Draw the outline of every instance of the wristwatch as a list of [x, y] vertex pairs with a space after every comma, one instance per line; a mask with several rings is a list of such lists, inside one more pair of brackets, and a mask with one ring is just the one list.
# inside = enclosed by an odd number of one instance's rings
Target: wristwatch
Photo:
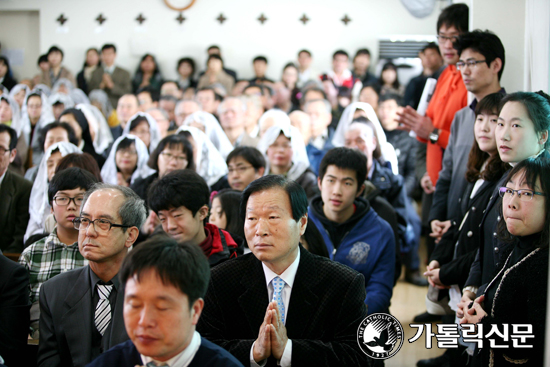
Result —
[[429, 140], [430, 140], [432, 144], [436, 144], [439, 138], [440, 130], [436, 128], [431, 132], [429, 136]]

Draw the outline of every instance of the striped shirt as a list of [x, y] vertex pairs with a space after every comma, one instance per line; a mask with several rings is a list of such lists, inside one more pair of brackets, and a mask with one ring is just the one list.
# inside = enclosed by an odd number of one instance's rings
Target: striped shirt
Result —
[[88, 261], [79, 252], [78, 241], [69, 246], [61, 243], [57, 235], [57, 228], [55, 228], [50, 235], [34, 243], [23, 251], [19, 259], [19, 263], [25, 267], [29, 272], [30, 288], [30, 299], [31, 303], [38, 302], [40, 286], [49, 279], [59, 274], [87, 265]]

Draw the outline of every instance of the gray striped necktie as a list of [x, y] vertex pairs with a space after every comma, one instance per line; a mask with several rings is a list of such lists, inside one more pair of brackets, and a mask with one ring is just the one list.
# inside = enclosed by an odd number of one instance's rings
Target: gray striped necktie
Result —
[[97, 289], [100, 299], [96, 307], [95, 314], [95, 324], [97, 329], [101, 335], [103, 335], [111, 320], [111, 306], [109, 300], [109, 296], [111, 292], [113, 285], [103, 285], [97, 284]]

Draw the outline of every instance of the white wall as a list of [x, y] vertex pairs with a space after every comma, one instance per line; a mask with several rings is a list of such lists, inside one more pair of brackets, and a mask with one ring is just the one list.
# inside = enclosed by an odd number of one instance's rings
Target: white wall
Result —
[[[38, 10], [40, 15], [40, 49], [43, 53], [54, 43], [65, 51], [65, 64], [75, 73], [81, 69], [86, 49], [91, 46], [100, 47], [103, 43], [111, 42], [117, 45], [119, 58], [117, 63], [134, 72], [140, 56], [146, 52], [155, 53], [166, 78], [175, 78], [175, 65], [179, 57], [190, 56], [197, 60], [201, 70], [205, 60], [205, 48], [211, 44], [220, 44], [227, 67], [236, 69], [240, 77], [252, 77], [251, 59], [262, 53], [270, 59], [269, 77], [279, 79], [284, 64], [295, 59], [297, 51], [302, 48], [308, 48], [313, 52], [315, 69], [322, 71], [329, 68], [332, 52], [341, 47], [351, 53], [362, 47], [368, 47], [373, 54], [373, 61], [377, 60], [378, 37], [384, 35], [435, 35], [436, 21], [440, 11], [439, 4], [429, 17], [422, 19], [413, 18], [398, 0], [232, 0], [197, 0], [195, 5], [183, 14], [187, 19], [181, 28], [175, 19], [178, 13], [166, 7], [162, 0], [1, 0], [0, 10]], [[69, 33], [58, 33], [59, 24], [55, 21], [62, 12], [69, 20], [65, 24]], [[94, 20], [100, 13], [107, 18], [101, 33], [96, 33], [99, 24]], [[141, 13], [148, 19], [140, 29], [135, 19]], [[298, 20], [304, 12], [312, 20], [305, 26]], [[346, 14], [353, 20], [346, 27], [340, 20]], [[221, 12], [228, 19], [222, 26], [216, 19]], [[256, 20], [263, 12], [268, 20], [263, 26]], [[10, 36], [0, 33], [0, 42]], [[187, 1], [172, 0], [173, 4], [181, 4]]]
[[509, 93], [521, 90], [525, 90], [524, 81], [525, 45], [525, 41], [524, 37], [525, 31], [525, 0], [473, 0], [469, 3], [472, 20], [470, 26], [471, 30], [476, 29], [489, 30], [495, 33], [501, 40], [505, 49], [505, 67], [501, 80], [501, 84], [506, 90]]

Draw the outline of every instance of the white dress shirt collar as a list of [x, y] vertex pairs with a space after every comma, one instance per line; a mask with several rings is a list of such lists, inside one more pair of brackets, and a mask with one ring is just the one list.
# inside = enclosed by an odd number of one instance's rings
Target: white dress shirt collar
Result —
[[[264, 272], [266, 280], [266, 285], [268, 286], [268, 290], [271, 282], [274, 278], [278, 276], [292, 289], [299, 263], [300, 257], [300, 250], [298, 247], [298, 253], [296, 258], [292, 264], [281, 274], [279, 275], [274, 272], [270, 269], [262, 262], [262, 265]], [[270, 299], [271, 301], [272, 295], [271, 293]]]
[[[170, 367], [187, 367], [191, 362], [194, 358], [201, 344], [201, 337], [199, 333], [195, 331], [192, 339], [189, 345], [181, 352], [177, 355], [165, 362]], [[152, 358], [147, 356], [141, 355], [141, 358], [145, 366], [148, 363], [153, 361], [158, 364], [162, 365], [162, 363], [157, 361]]]
[[1, 177], [0, 175], [0, 188], [1, 186], [1, 185], [5, 176], [7, 172], [8, 168], [6, 170], [2, 175]]

